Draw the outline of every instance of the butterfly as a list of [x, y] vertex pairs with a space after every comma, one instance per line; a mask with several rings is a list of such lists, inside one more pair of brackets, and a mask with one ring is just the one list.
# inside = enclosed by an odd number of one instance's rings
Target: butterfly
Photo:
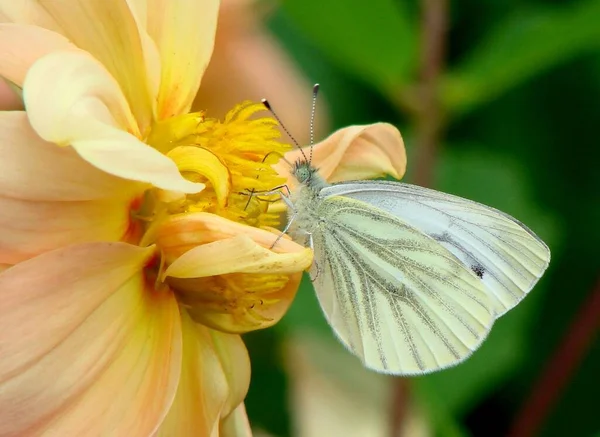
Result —
[[328, 184], [306, 156], [294, 164], [291, 173], [298, 183], [294, 191], [282, 197], [288, 207], [288, 232], [297, 239], [305, 239], [314, 251], [314, 262], [310, 273], [319, 303], [329, 324], [340, 341], [371, 370], [396, 375], [415, 375], [428, 373], [458, 364], [470, 356], [484, 341], [496, 319], [518, 304], [535, 285], [550, 263], [550, 252], [546, 244], [521, 222], [497, 209], [456, 196], [405, 183], [385, 181], [354, 181]]

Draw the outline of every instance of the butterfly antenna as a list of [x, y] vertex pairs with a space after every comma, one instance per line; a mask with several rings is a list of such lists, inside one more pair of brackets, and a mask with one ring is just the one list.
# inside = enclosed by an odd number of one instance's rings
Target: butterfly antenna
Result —
[[267, 110], [269, 110], [272, 115], [277, 121], [281, 127], [287, 135], [293, 142], [295, 145], [300, 151], [307, 162], [310, 162], [299, 144], [282, 122], [271, 106], [267, 99], [262, 99], [261, 101]]
[[319, 89], [319, 85], [318, 83], [313, 86], [313, 91], [312, 104], [310, 122], [310, 156], [309, 163], [311, 163], [313, 155], [314, 135], [314, 127], [315, 121], [316, 103]]

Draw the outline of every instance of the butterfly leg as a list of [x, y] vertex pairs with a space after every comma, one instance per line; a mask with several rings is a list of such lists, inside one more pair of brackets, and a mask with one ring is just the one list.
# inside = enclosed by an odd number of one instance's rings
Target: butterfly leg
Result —
[[[287, 195], [280, 191], [279, 193], [283, 202], [285, 203], [288, 208], [292, 213], [288, 220], [288, 221], [281, 234], [280, 234], [272, 245], [271, 250], [277, 243], [289, 230], [296, 217], [297, 213], [291, 200], [289, 196], [289, 188], [288, 190], [288, 195]], [[284, 185], [284, 187], [288, 187]]]
[[[279, 193], [282, 194], [281, 190], [285, 189], [287, 192], [287, 197], [291, 196], [291, 192], [288, 186], [285, 184], [276, 187], [270, 190], [262, 191], [256, 191], [255, 189], [247, 190], [247, 192], [238, 193], [244, 195], [248, 195], [248, 200], [245, 206], [244, 211], [248, 208], [252, 199], [255, 195], [264, 195], [266, 196]], [[267, 200], [258, 198], [263, 201], [274, 202], [271, 200]]]

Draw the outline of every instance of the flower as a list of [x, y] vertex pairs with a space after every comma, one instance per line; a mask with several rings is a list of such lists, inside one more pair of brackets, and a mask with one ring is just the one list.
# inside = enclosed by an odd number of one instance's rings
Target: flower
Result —
[[286, 181], [272, 167], [290, 147], [278, 141], [277, 122], [258, 113], [264, 107], [247, 101], [235, 106], [221, 122], [202, 112], [189, 112], [212, 51], [219, 1], [148, 0], [144, 2], [80, 0], [68, 1], [0, 0], [0, 39], [0, 75], [22, 90], [25, 111], [0, 112], [0, 331], [0, 435], [243, 436], [249, 433], [243, 402], [249, 382], [249, 360], [239, 333], [271, 326], [281, 318], [294, 296], [302, 273], [312, 262], [312, 251], [284, 238], [277, 241], [279, 217], [263, 196], [248, 196], [251, 191], [268, 191]]
[[291, 168], [289, 164], [306, 157], [311, 157], [318, 169], [321, 176], [330, 182], [381, 177], [387, 174], [397, 179], [401, 179], [405, 173], [407, 160], [403, 141], [399, 131], [393, 126], [387, 123], [377, 123], [368, 125], [358, 125], [340, 129], [321, 142], [312, 147], [307, 147], [290, 151], [284, 155], [285, 159], [274, 165], [276, 172], [287, 179], [286, 185], [293, 189], [297, 183], [291, 173]]

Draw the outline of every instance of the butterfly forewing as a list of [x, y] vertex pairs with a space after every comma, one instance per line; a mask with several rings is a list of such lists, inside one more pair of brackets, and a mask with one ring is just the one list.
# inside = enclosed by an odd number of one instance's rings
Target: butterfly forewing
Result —
[[470, 355], [485, 338], [495, 318], [489, 296], [481, 280], [446, 248], [430, 237], [400, 218], [360, 201], [340, 196], [330, 196], [320, 201], [316, 206], [321, 225], [312, 232], [315, 251], [314, 283], [318, 298], [327, 318], [340, 340], [370, 368], [383, 372], [398, 374], [416, 374], [429, 372], [458, 363]]
[[366, 181], [330, 185], [320, 192], [323, 198], [342, 196], [362, 201], [398, 217], [415, 228], [428, 235], [451, 252], [478, 276], [490, 294], [495, 312], [499, 316], [515, 306], [532, 288], [547, 268], [550, 258], [549, 249], [536, 235], [523, 224], [506, 214], [493, 208], [455, 196], [408, 184], [380, 181]]

